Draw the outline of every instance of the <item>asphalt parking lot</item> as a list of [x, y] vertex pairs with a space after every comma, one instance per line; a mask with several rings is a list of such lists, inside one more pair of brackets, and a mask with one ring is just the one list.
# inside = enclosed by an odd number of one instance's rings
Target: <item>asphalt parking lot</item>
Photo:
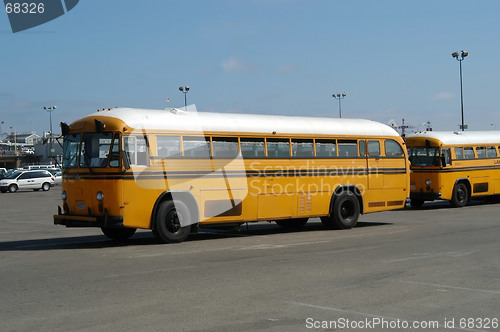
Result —
[[500, 315], [500, 200], [473, 201], [471, 206], [453, 210], [446, 202], [427, 204], [420, 210], [410, 209], [363, 215], [357, 228], [343, 231], [325, 230], [318, 219], [312, 219], [302, 231], [285, 232], [273, 223], [251, 224], [238, 233], [223, 231], [204, 231], [179, 244], [160, 245], [149, 231], [140, 231], [125, 243], [114, 243], [102, 235], [99, 229], [69, 229], [53, 225], [52, 217], [60, 203], [60, 189], [56, 187], [47, 192], [24, 192], [0, 194], [0, 259], [2, 294], [0, 305], [0, 327], [2, 331], [137, 331], [248, 331], [381, 330], [486, 331], [498, 330]]

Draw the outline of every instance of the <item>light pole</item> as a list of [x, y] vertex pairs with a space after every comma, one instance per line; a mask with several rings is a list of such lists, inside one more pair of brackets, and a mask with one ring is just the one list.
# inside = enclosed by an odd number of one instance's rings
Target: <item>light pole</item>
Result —
[[16, 134], [14, 130], [13, 131], [13, 127], [10, 127], [11, 130], [13, 134], [14, 138], [14, 150], [16, 156], [17, 154], [17, 143]]
[[346, 94], [346, 92], [341, 93], [343, 94], [339, 93], [335, 94], [334, 92], [332, 95], [332, 97], [338, 99], [339, 103], [339, 118], [343, 117], [342, 116], [341, 107], [341, 99], [345, 98]]
[[42, 108], [48, 112], [49, 112], [50, 129], [50, 133], [49, 140], [50, 138], [49, 145], [49, 152], [50, 162], [52, 165], [52, 141], [53, 137], [52, 126], [52, 120], [51, 115], [53, 111], [57, 109], [57, 107], [55, 106], [45, 106]]
[[460, 82], [461, 102], [461, 118], [462, 122], [461, 123], [460, 128], [463, 132], [467, 127], [468, 126], [464, 124], [464, 116], [463, 101], [463, 97], [462, 76], [462, 65], [461, 63], [468, 54], [468, 52], [463, 50], [462, 50], [460, 55], [459, 52], [454, 52], [452, 53], [452, 57], [456, 58], [459, 62], [460, 66]]
[[190, 86], [184, 86], [186, 87], [180, 86], [179, 89], [182, 93], [183, 91], [185, 103], [185, 109], [187, 112], [187, 94], [190, 89]]

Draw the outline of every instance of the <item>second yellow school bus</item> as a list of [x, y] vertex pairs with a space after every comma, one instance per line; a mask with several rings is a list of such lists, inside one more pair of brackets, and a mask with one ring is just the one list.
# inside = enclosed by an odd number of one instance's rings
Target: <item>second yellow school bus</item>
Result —
[[454, 207], [464, 207], [472, 197], [500, 194], [500, 131], [467, 131], [445, 132], [430, 131], [418, 133], [408, 137], [406, 142], [410, 151], [411, 171], [411, 188], [410, 195], [412, 207], [420, 207], [424, 202], [439, 199], [449, 200]]
[[160, 110], [117, 108], [100, 111], [78, 120], [69, 125], [62, 124], [64, 140], [63, 157], [62, 207], [54, 218], [54, 223], [74, 227], [85, 226], [100, 227], [105, 235], [114, 239], [130, 238], [137, 228], [150, 229], [161, 242], [180, 242], [199, 227], [237, 226], [243, 223], [263, 220], [274, 221], [283, 227], [301, 227], [312, 217], [319, 217], [327, 227], [350, 228], [355, 226], [360, 214], [404, 207], [409, 194], [409, 166], [405, 144], [396, 131], [386, 125], [368, 120], [193, 112], [176, 109]]

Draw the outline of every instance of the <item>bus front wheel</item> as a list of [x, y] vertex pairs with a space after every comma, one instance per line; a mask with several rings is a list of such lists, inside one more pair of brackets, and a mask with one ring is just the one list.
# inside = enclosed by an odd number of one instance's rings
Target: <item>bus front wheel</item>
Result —
[[451, 203], [453, 207], [462, 207], [466, 205], [468, 201], [468, 191], [467, 186], [463, 183], [456, 183], [454, 187], [452, 196]]
[[137, 229], [135, 228], [108, 228], [102, 227], [101, 229], [104, 235], [113, 240], [118, 241], [124, 241], [131, 237], [135, 233]]
[[349, 229], [354, 227], [357, 223], [360, 213], [360, 207], [358, 199], [354, 193], [348, 191], [344, 191], [336, 197], [334, 202], [332, 211], [330, 216], [321, 217], [321, 221], [326, 227], [336, 229]]
[[167, 200], [160, 203], [157, 212], [153, 229], [153, 233], [157, 239], [164, 243], [179, 243], [186, 239], [190, 232], [191, 225], [185, 226], [181, 226], [181, 220], [190, 220], [191, 216], [188, 207], [181, 201], [175, 201]]

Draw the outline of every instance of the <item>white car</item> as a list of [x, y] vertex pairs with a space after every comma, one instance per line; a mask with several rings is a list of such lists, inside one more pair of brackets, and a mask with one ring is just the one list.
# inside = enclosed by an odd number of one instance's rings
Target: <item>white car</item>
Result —
[[12, 193], [18, 191], [16, 190], [31, 189], [37, 191], [41, 189], [44, 191], [48, 191], [54, 184], [55, 179], [53, 175], [46, 170], [36, 170], [32, 171], [16, 171], [0, 181], [0, 190], [3, 194], [8, 191]]
[[58, 173], [57, 171], [54, 175], [55, 180], [54, 185], [61, 185], [62, 183], [62, 173], [60, 170]]

